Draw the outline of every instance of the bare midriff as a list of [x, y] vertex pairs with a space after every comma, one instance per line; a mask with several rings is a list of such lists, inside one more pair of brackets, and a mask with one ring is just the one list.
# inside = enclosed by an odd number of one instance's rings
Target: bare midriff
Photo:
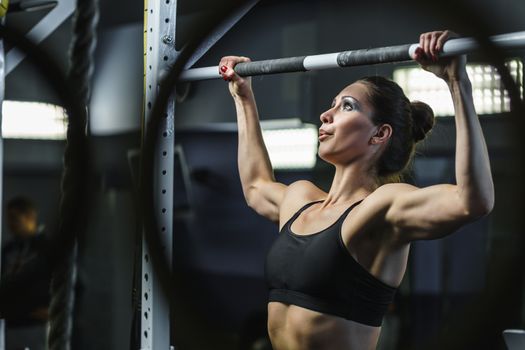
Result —
[[330, 349], [347, 350], [375, 350], [381, 328], [362, 324], [339, 317], [321, 313], [293, 305], [289, 305], [278, 302], [269, 302], [268, 307], [268, 331], [274, 350], [326, 350]]

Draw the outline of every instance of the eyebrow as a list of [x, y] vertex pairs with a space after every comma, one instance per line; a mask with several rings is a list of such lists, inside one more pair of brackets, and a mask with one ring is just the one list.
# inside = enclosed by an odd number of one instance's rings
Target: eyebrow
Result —
[[[350, 99], [353, 104], [354, 104], [359, 108], [361, 107], [360, 103], [357, 99], [352, 96], [348, 95], [344, 95], [346, 96], [342, 96], [340, 100], [346, 99]], [[332, 102], [332, 105], [335, 105], [336, 99], [334, 98]]]

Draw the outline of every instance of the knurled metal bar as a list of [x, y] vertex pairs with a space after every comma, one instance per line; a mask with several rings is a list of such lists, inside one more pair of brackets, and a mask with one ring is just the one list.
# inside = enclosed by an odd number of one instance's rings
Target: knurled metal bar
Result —
[[[419, 43], [366, 49], [359, 49], [334, 53], [273, 59], [236, 64], [235, 71], [242, 76], [251, 76], [306, 71], [355, 66], [408, 61], [412, 60], [413, 55]], [[444, 45], [440, 56], [444, 57], [469, 53], [480, 49], [480, 45], [472, 38], [449, 39]], [[493, 45], [499, 48], [508, 49], [525, 48], [525, 31], [492, 36], [490, 40]], [[188, 69], [181, 74], [180, 81], [195, 81], [221, 78], [216, 66]]]

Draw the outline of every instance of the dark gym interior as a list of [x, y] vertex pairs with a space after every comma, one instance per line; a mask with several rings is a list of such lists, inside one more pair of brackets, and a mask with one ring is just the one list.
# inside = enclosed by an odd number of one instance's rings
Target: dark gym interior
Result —
[[[237, 166], [237, 140], [235, 108], [224, 80], [192, 82], [180, 87], [186, 94], [175, 103], [175, 144], [184, 156], [175, 158], [173, 193], [173, 250], [175, 269], [183, 269], [187, 287], [194, 299], [187, 302], [207, 325], [190, 324], [196, 345], [177, 345], [178, 316], [171, 326], [174, 349], [203, 349], [200, 344], [214, 344], [214, 349], [266, 349], [267, 290], [264, 279], [264, 258], [279, 231], [277, 225], [257, 215], [244, 201]], [[133, 157], [140, 150], [143, 138], [144, 3], [134, 0], [100, 0], [100, 16], [91, 91], [89, 128], [90, 152], [92, 156], [90, 210], [85, 232], [79, 241], [78, 267], [72, 349], [140, 349], [140, 335], [137, 329], [137, 301], [141, 297], [135, 279], [140, 270], [141, 233]], [[525, 290], [522, 201], [523, 179], [516, 158], [524, 145], [516, 137], [516, 117], [507, 112], [479, 114], [489, 152], [495, 189], [495, 206], [491, 214], [443, 239], [412, 242], [408, 271], [384, 320], [378, 349], [506, 349], [501, 331], [525, 328]], [[465, 36], [476, 34], [476, 23], [484, 23], [489, 34], [525, 31], [525, 2], [520, 0], [490, 1], [459, 1], [456, 5], [471, 9], [472, 23], [454, 13], [454, 2], [328, 1], [260, 1], [194, 65], [200, 67], [217, 65], [223, 55], [244, 55], [254, 60], [325, 53], [417, 42], [421, 32], [449, 28]], [[65, 141], [3, 137], [2, 218], [2, 246], [14, 239], [6, 222], [6, 202], [19, 195], [31, 198], [38, 209], [38, 221], [48, 232], [56, 230]], [[261, 121], [296, 118], [319, 127], [319, 116], [343, 87], [365, 75], [393, 76], [395, 68], [416, 66], [410, 62], [252, 77]], [[454, 116], [439, 116], [431, 135], [419, 147], [406, 181], [421, 187], [441, 183], [454, 183], [455, 131]], [[33, 64], [27, 59], [5, 77], [5, 100], [41, 102], [60, 105], [60, 100]], [[178, 0], [176, 43], [181, 47], [206, 14], [220, 4], [210, 0]], [[328, 190], [334, 169], [318, 158], [313, 169], [275, 169], [275, 178], [286, 184], [305, 178]], [[72, 24], [68, 18], [40, 44], [66, 71]], [[37, 24], [50, 10], [7, 13], [6, 24], [25, 33]], [[523, 64], [525, 49], [515, 49], [509, 55]], [[485, 63], [483, 55], [469, 55], [469, 63]], [[520, 69], [521, 96], [523, 100], [523, 68]]]

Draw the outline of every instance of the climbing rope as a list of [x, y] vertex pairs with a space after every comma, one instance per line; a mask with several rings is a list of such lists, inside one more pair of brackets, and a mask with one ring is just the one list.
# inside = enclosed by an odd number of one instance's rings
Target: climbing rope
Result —
[[[86, 206], [85, 202], [75, 206], [75, 202], [80, 200], [74, 195], [86, 190], [86, 184], [79, 180], [83, 178], [80, 173], [86, 169], [86, 164], [82, 164], [87, 158], [87, 140], [86, 129], [88, 117], [87, 107], [90, 95], [90, 79], [94, 70], [93, 58], [96, 41], [96, 29], [98, 21], [98, 0], [78, 0], [74, 18], [72, 42], [70, 52], [70, 67], [68, 73], [68, 84], [73, 87], [73, 98], [86, 108], [75, 118], [68, 118], [68, 124], [64, 157], [64, 166], [61, 185], [62, 194], [60, 204], [60, 220], [58, 228], [58, 235], [61, 239], [63, 244], [63, 254], [57, 258], [51, 284], [51, 300], [49, 310], [49, 321], [50, 329], [48, 339], [48, 350], [70, 350], [71, 342], [76, 279], [77, 238], [80, 234], [79, 228], [86, 227], [77, 223], [78, 218], [85, 220]], [[72, 210], [80, 211], [75, 214]]]

